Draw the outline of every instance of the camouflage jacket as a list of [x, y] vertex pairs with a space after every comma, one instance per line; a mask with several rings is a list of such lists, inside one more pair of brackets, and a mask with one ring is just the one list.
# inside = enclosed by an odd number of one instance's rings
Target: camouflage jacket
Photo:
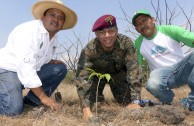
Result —
[[86, 107], [89, 106], [90, 101], [89, 100], [89, 94], [87, 93], [90, 88], [91, 83], [88, 79], [89, 75], [91, 74], [90, 72], [85, 69], [89, 68], [95, 71], [95, 72], [105, 74], [103, 73], [116, 74], [121, 70], [126, 71], [127, 75], [127, 80], [129, 84], [130, 82], [131, 96], [132, 101], [136, 99], [140, 100], [140, 94], [142, 86], [140, 82], [138, 65], [137, 60], [136, 49], [135, 51], [134, 45], [130, 38], [124, 35], [120, 34], [118, 34], [113, 50], [109, 52], [105, 51], [100, 44], [99, 39], [95, 38], [88, 43], [82, 51], [77, 65], [77, 71], [76, 75], [77, 81], [77, 88], [78, 94], [81, 100], [82, 107]]

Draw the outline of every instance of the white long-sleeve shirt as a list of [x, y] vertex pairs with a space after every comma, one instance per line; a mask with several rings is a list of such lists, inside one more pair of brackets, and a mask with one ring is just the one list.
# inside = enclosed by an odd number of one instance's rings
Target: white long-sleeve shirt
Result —
[[27, 88], [34, 88], [39, 87], [42, 85], [41, 81], [38, 76], [37, 73], [44, 64], [48, 63], [51, 59], [58, 42], [56, 36], [56, 34], [50, 41], [49, 38], [49, 34], [47, 30], [44, 27], [41, 20], [33, 20], [35, 21], [30, 21], [17, 26], [10, 34], [8, 38], [8, 42], [4, 48], [0, 49], [0, 68], [15, 72], [17, 72], [18, 77], [22, 84]]

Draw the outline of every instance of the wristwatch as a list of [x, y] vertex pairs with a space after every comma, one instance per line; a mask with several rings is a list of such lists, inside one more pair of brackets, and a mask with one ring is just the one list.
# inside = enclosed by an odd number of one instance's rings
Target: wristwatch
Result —
[[140, 104], [140, 100], [133, 100], [132, 103], [140, 105], [138, 104]]

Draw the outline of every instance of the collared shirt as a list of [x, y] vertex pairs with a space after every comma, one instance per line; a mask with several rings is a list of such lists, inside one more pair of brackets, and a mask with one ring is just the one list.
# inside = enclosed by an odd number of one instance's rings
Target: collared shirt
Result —
[[58, 40], [57, 42], [56, 34], [50, 41], [49, 37], [49, 33], [48, 32], [44, 27], [41, 20], [33, 20], [35, 21], [30, 21], [22, 24], [16, 27], [10, 34], [8, 38], [8, 42], [4, 48], [0, 49], [0, 68], [15, 72], [17, 72], [18, 77], [22, 84], [27, 88], [34, 88], [38, 87], [42, 85], [41, 81], [38, 76], [37, 73], [43, 65], [49, 62], [52, 58], [54, 51], [57, 46]]

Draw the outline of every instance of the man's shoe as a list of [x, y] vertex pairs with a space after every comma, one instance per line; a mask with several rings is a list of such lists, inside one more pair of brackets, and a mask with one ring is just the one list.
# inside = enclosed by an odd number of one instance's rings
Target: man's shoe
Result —
[[190, 107], [189, 108], [188, 98], [182, 98], [184, 99], [180, 100], [181, 107], [185, 109], [189, 109]]
[[30, 106], [35, 107], [39, 106], [39, 105], [33, 102], [26, 96], [23, 98], [23, 103]]

